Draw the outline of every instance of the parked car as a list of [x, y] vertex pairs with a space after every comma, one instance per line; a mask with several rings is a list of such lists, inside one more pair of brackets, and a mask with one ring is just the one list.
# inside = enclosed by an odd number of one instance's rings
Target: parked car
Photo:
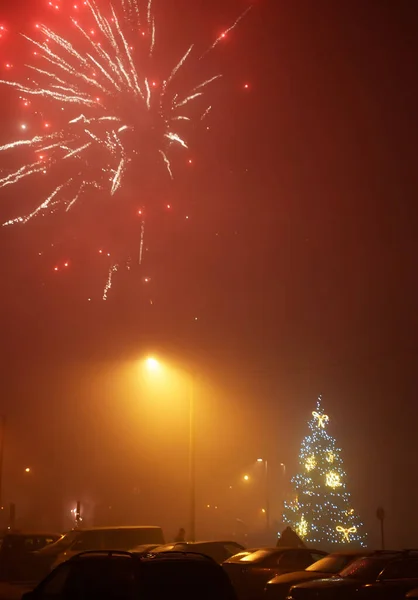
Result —
[[399, 600], [404, 599], [406, 594], [418, 586], [418, 551], [404, 550], [406, 551], [376, 552], [371, 555], [357, 560], [341, 571], [338, 576], [300, 584], [291, 588], [288, 598], [292, 600], [318, 600], [325, 599], [329, 600], [336, 599], [352, 600], [360, 598], [364, 600], [370, 599], [377, 600]]
[[36, 553], [36, 561], [38, 569], [36, 579], [39, 580], [47, 574], [50, 570], [78, 553], [90, 550], [106, 550], [110, 549], [127, 550], [142, 544], [156, 544], [160, 545], [164, 543], [162, 528], [154, 526], [124, 526], [122, 527], [102, 527], [74, 530], [67, 533], [61, 539]]
[[1, 537], [0, 542], [0, 581], [19, 581], [31, 579], [31, 573], [28, 571], [31, 557], [31, 552], [36, 551], [56, 541], [62, 537], [62, 534], [49, 532], [8, 532]]
[[332, 553], [307, 567], [305, 570], [297, 571], [277, 576], [267, 582], [264, 596], [265, 600], [285, 600], [291, 587], [297, 584], [324, 578], [337, 574], [354, 561], [361, 557], [370, 555], [370, 552], [357, 550]]
[[210, 557], [219, 564], [221, 564], [226, 560], [244, 549], [243, 546], [233, 541], [208, 541], [206, 542], [178, 542], [157, 547], [152, 550], [153, 553], [168, 551], [195, 552], [204, 554]]
[[120, 551], [100, 551], [82, 553], [61, 564], [48, 575], [34, 590], [23, 595], [22, 600], [49, 600], [53, 599], [78, 600], [82, 599], [107, 600], [166, 600], [179, 598], [186, 600], [236, 600], [233, 588], [223, 569], [211, 559], [204, 555], [172, 552], [163, 552], [145, 557], [139, 554]]
[[276, 575], [302, 570], [326, 555], [323, 551], [311, 549], [281, 548], [260, 548], [240, 552], [223, 563], [223, 567], [230, 578], [239, 599], [244, 600], [256, 600], [263, 596], [266, 583]]

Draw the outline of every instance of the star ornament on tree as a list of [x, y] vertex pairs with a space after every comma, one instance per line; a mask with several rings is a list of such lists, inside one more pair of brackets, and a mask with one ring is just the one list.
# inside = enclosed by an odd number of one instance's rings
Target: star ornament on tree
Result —
[[329, 452], [326, 459], [328, 461], [326, 462], [332, 463], [334, 462], [335, 456], [333, 452]]
[[356, 527], [353, 526], [348, 528], [345, 528], [340, 525], [336, 527], [336, 531], [343, 534], [343, 541], [351, 542], [350, 541], [349, 535], [352, 534], [356, 533], [357, 531]]
[[327, 486], [335, 489], [336, 487], [340, 487], [342, 484], [340, 480], [340, 476], [336, 473], [334, 472], [330, 472], [326, 474], [326, 484]]
[[314, 455], [312, 453], [312, 455], [308, 457], [305, 463], [305, 467], [307, 471], [310, 471], [314, 469], [317, 465], [317, 463]]
[[314, 418], [318, 420], [317, 426], [319, 427], [317, 428], [325, 428], [325, 424], [330, 421], [328, 415], [317, 413], [319, 412], [313, 411], [312, 414]]
[[308, 523], [305, 518], [303, 514], [299, 523], [298, 523], [296, 527], [296, 531], [299, 537], [303, 539], [307, 535], [308, 531]]

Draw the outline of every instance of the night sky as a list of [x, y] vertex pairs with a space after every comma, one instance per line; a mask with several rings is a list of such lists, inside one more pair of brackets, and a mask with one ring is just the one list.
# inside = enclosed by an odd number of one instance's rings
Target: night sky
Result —
[[[281, 475], [280, 462], [287, 464], [287, 480], [296, 470], [300, 442], [319, 393], [331, 420], [329, 428], [343, 451], [353, 502], [366, 524], [372, 546], [378, 544], [377, 506], [386, 507], [389, 546], [412, 546], [418, 534], [415, 507], [418, 501], [416, 431], [418, 417], [416, 240], [417, 154], [417, 11], [412, 1], [255, 0], [253, 10], [198, 70], [223, 73], [224, 78], [208, 92], [214, 110], [208, 120], [192, 127], [189, 151], [178, 159], [173, 183], [156, 169], [132, 176], [120, 199], [121, 207], [150, 204], [144, 265], [116, 278], [107, 303], [100, 300], [108, 272], [97, 250], [120, 234], [106, 208], [98, 214], [88, 206], [67, 220], [58, 215], [0, 231], [2, 411], [8, 418], [2, 502], [36, 499], [54, 515], [78, 498], [109, 503], [123, 493], [130, 503], [133, 489], [141, 499], [145, 520], [163, 524], [170, 536], [187, 516], [187, 415], [182, 389], [173, 391], [173, 402], [142, 391], [139, 362], [149, 353], [175, 358], [175, 362], [200, 373], [197, 396], [199, 517], [202, 528], [206, 503], [225, 503], [225, 491], [260, 455], [269, 457], [274, 470], [274, 496], [281, 499], [290, 486]], [[251, 3], [245, 0], [159, 0], [158, 15], [176, 56], [193, 40], [205, 47]], [[17, 71], [27, 58], [27, 47], [13, 36], [13, 31], [32, 27], [38, 15], [49, 14], [40, 1], [18, 0], [0, 14], [9, 31], [0, 41], [1, 64], [12, 59]], [[2, 222], [31, 205], [36, 186], [29, 184], [1, 189], [0, 216]], [[14, 94], [3, 87], [0, 101], [2, 120], [0, 143], [14, 139], [22, 115]], [[68, 259], [71, 268], [56, 273], [53, 266]], [[33, 470], [31, 482], [23, 481], [23, 469], [29, 464]], [[128, 228], [135, 236], [141, 222], [133, 216]], [[250, 502], [237, 490], [237, 505]], [[280, 516], [278, 499], [272, 513]], [[10, 167], [3, 154], [1, 167]], [[170, 48], [167, 65], [174, 64]]]

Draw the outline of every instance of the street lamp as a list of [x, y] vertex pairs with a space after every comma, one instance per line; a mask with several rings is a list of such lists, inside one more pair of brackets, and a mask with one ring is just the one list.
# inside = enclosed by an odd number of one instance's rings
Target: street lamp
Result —
[[[190, 379], [188, 399], [189, 403], [189, 484], [190, 504], [189, 508], [190, 528], [190, 541], [194, 542], [196, 534], [196, 469], [195, 465], [196, 461], [195, 452], [195, 412], [194, 399], [195, 377], [194, 373], [192, 373]], [[145, 365], [148, 371], [155, 373], [160, 371], [163, 366], [161, 362], [154, 357], [148, 357], [145, 361]]]
[[152, 372], [156, 372], [160, 370], [161, 366], [159, 362], [156, 358], [152, 357], [148, 357], [145, 362], [146, 367], [148, 371]]
[[248, 482], [250, 478], [249, 475], [244, 475], [243, 478], [243, 480], [247, 482], [247, 480]]

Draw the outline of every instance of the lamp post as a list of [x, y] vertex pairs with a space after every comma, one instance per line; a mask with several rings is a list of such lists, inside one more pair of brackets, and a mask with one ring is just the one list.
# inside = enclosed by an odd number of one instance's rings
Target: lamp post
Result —
[[190, 509], [190, 540], [194, 543], [196, 535], [196, 486], [195, 435], [195, 423], [194, 388], [195, 388], [194, 381], [194, 373], [191, 377], [189, 391], [189, 461]]
[[[196, 378], [194, 372], [191, 372], [188, 392], [189, 414], [189, 529], [189, 537], [191, 542], [195, 541], [196, 533], [196, 463], [195, 440], [195, 380]], [[145, 362], [148, 371], [155, 372], [161, 369], [162, 363], [154, 357], [148, 357]]]
[[0, 417], [0, 436], [1, 434], [0, 443], [0, 506], [1, 508], [3, 497], [3, 473], [4, 451], [5, 438], [6, 426], [6, 418], [4, 415]]
[[269, 530], [270, 528], [270, 509], [269, 478], [268, 461], [258, 457], [257, 462], [264, 463], [265, 495], [265, 505], [266, 525], [266, 529]]

